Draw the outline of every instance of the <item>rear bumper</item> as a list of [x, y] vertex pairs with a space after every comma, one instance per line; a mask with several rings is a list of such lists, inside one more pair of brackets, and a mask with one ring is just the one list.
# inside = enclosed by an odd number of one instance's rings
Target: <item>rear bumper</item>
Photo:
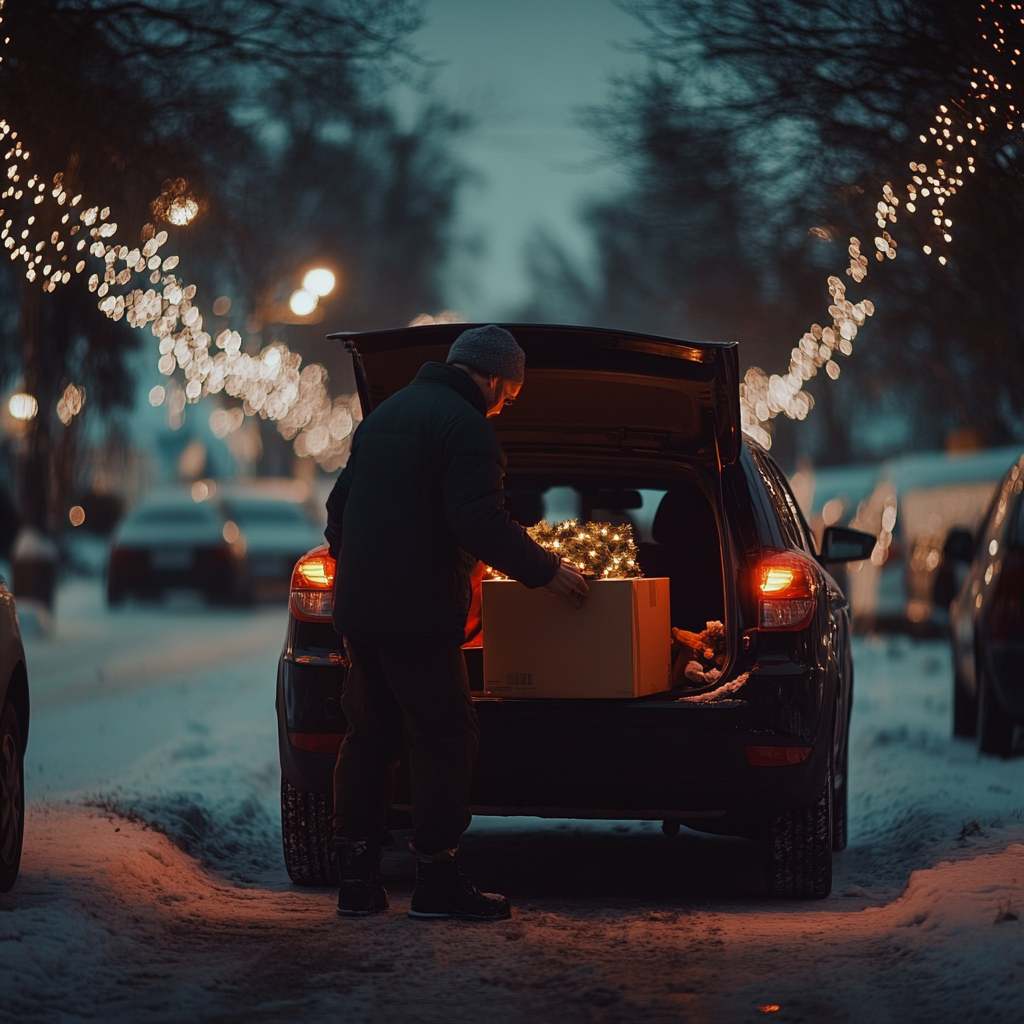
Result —
[[[812, 722], [802, 717], [782, 698], [824, 685], [812, 671], [792, 666], [791, 678], [780, 675], [777, 665], [748, 681], [750, 700], [703, 704], [639, 701], [514, 701], [480, 697], [475, 701], [482, 738], [470, 797], [475, 813], [578, 817], [653, 819], [673, 818], [703, 827], [733, 814], [747, 817], [808, 805], [820, 794], [827, 767], [831, 717], [817, 714]], [[282, 657], [278, 677], [279, 739], [283, 775], [297, 788], [327, 793], [332, 789], [335, 754], [300, 749], [305, 736], [343, 735], [345, 724], [341, 715], [321, 712], [340, 696], [346, 673], [344, 667], [303, 665]], [[810, 755], [799, 764], [765, 767], [748, 764], [747, 746], [786, 745], [811, 747]], [[408, 769], [404, 764], [397, 779], [395, 806], [409, 805]]]
[[151, 564], [153, 552], [149, 549], [114, 549], [107, 570], [108, 586], [112, 592], [154, 595], [171, 588], [192, 588], [216, 595], [234, 595], [246, 579], [246, 567], [243, 560], [230, 557], [223, 548], [196, 548], [190, 549], [190, 561], [187, 566], [168, 568], [155, 567]]

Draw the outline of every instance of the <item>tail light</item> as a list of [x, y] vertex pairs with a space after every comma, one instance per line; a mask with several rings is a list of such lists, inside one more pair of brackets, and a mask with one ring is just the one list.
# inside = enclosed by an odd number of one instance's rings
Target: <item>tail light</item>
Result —
[[292, 573], [290, 589], [290, 604], [292, 613], [296, 618], [306, 621], [330, 621], [333, 617], [333, 598], [336, 564], [325, 546], [308, 553], [297, 562]]
[[807, 626], [813, 615], [818, 584], [816, 572], [810, 559], [792, 552], [784, 552], [764, 558], [758, 564], [756, 571], [756, 587], [759, 605], [758, 623], [761, 630], [798, 630]]
[[1006, 550], [1005, 559], [993, 597], [988, 622], [989, 637], [993, 640], [1024, 640], [1024, 548], [1011, 547]]

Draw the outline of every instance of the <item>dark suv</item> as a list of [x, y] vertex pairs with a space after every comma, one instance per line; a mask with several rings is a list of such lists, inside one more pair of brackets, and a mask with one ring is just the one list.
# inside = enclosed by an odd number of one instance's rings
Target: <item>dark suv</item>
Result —
[[954, 668], [953, 701], [953, 734], [977, 737], [980, 751], [1007, 757], [1014, 751], [1015, 729], [1024, 725], [1024, 680], [1020, 669], [1024, 658], [1024, 466], [1024, 456], [1020, 456], [1007, 471], [975, 536], [965, 531], [951, 531], [944, 554], [946, 561], [969, 563], [969, 568], [950, 610], [950, 618]]
[[[576, 327], [508, 324], [527, 355], [526, 379], [518, 401], [495, 421], [508, 458], [505, 505], [522, 525], [573, 517], [633, 524], [644, 574], [670, 577], [672, 626], [696, 632], [715, 619], [724, 623], [728, 647], [724, 673], [714, 682], [632, 699], [509, 699], [483, 696], [482, 647], [467, 646], [466, 655], [482, 737], [472, 788], [474, 814], [661, 820], [668, 833], [685, 826], [761, 840], [769, 888], [777, 894], [821, 898], [831, 889], [832, 851], [846, 846], [848, 736], [852, 683], [847, 601], [824, 564], [868, 557], [875, 538], [852, 530], [828, 529], [819, 555], [783, 474], [764, 450], [741, 437], [736, 344], [693, 343], [620, 331]], [[347, 671], [344, 645], [331, 624], [335, 564], [323, 547], [301, 559], [293, 574], [287, 637], [279, 665], [277, 701], [282, 779], [283, 838], [288, 872], [297, 884], [330, 884], [337, 878], [330, 847], [332, 768], [345, 728], [339, 702]], [[456, 336], [471, 325], [457, 323], [335, 336], [349, 351], [364, 412], [410, 382], [425, 360], [443, 360]], [[397, 826], [410, 807], [408, 768], [401, 765], [391, 810]]]

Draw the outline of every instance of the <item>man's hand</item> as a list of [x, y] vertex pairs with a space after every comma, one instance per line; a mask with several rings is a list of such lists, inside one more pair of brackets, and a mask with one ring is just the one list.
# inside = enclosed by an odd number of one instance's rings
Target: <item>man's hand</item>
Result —
[[562, 560], [554, 577], [544, 588], [556, 596], [568, 598], [577, 608], [581, 606], [583, 599], [590, 593], [586, 582], [580, 573], [566, 561]]

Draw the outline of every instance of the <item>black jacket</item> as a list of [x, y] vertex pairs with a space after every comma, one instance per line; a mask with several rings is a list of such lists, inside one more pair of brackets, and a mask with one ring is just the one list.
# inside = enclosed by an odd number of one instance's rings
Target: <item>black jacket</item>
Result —
[[463, 370], [433, 361], [424, 365], [413, 382], [382, 403], [357, 428], [347, 466], [340, 474], [327, 502], [328, 524], [325, 534], [337, 564], [334, 619], [337, 630], [346, 635], [400, 645], [462, 643], [471, 597], [470, 571], [477, 558], [533, 589], [549, 583], [560, 560], [533, 542], [505, 511], [502, 484], [506, 460], [479, 387]]

